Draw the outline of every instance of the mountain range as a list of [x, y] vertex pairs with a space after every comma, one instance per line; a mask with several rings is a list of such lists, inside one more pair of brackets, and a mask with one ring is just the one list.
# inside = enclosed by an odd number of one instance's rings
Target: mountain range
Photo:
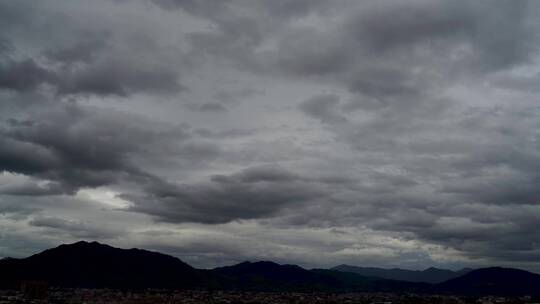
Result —
[[462, 276], [474, 270], [470, 268], [465, 268], [458, 271], [454, 271], [450, 270], [431, 267], [422, 271], [414, 270], [398, 269], [400, 268], [387, 269], [371, 267], [362, 267], [346, 265], [340, 265], [330, 269], [345, 272], [350, 272], [366, 276], [413, 282], [420, 282], [436, 284], [437, 283], [441, 283], [448, 280]]
[[[427, 293], [515, 295], [540, 295], [540, 275], [518, 269], [500, 268], [465, 269], [457, 272], [439, 269], [429, 269], [422, 271], [414, 271], [398, 269], [389, 269], [365, 268], [343, 265], [328, 269], [314, 269], [308, 270], [295, 265], [281, 265], [270, 261], [252, 262], [245, 262], [235, 265], [206, 270], [194, 268], [177, 258], [156, 252], [138, 249], [121, 249], [94, 242], [79, 242], [72, 244], [62, 245], [22, 259], [9, 258], [0, 260], [0, 288], [18, 288], [23, 281], [45, 281], [51, 286], [64, 287], [111, 288], [138, 289], [149, 288], [224, 290], [283, 291], [311, 292], [316, 291], [341, 292], [404, 292]], [[445, 276], [450, 279], [441, 282]]]

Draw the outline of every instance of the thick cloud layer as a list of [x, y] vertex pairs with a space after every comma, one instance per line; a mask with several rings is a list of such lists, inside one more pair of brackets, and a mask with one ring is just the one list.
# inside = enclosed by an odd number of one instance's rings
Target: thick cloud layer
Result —
[[341, 263], [402, 267], [508, 265], [540, 272], [540, 235], [535, 233], [540, 217], [537, 186], [540, 181], [540, 110], [536, 94], [540, 70], [539, 4], [533, 1], [306, 1], [302, 0], [268, 1], [237, 0], [213, 2], [193, 0], [84, 1], [0, 1], [0, 209], [0, 256], [22, 256], [58, 243], [82, 239], [96, 239], [123, 247], [137, 246], [169, 252], [203, 268], [250, 259], [266, 259], [319, 267]]

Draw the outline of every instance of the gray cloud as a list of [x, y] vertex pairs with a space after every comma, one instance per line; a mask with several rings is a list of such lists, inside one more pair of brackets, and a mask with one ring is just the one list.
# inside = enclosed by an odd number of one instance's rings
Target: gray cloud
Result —
[[[11, 48], [3, 47], [0, 69], [0, 88], [22, 91], [32, 90], [43, 84], [47, 84], [53, 87], [58, 95], [73, 95], [120, 96], [124, 97], [137, 93], [153, 93], [172, 94], [185, 89], [179, 81], [180, 76], [175, 64], [149, 60], [149, 56], [158, 55], [165, 56], [155, 46], [155, 42], [149, 36], [142, 33], [137, 37], [126, 37], [114, 42], [115, 29], [97, 24], [78, 23], [75, 16], [64, 14], [42, 5], [27, 8], [28, 2], [17, 5], [1, 3], [5, 14], [11, 16], [5, 21], [5, 35], [9, 37]], [[49, 14], [58, 20], [58, 22], [45, 22], [41, 18], [43, 14]], [[45, 36], [49, 35], [48, 41], [33, 36], [35, 32], [40, 32]], [[21, 45], [30, 45], [27, 52], [21, 52]]]
[[55, 73], [41, 67], [32, 59], [28, 59], [23, 61], [10, 61], [3, 63], [0, 67], [0, 88], [12, 90], [22, 91], [35, 89], [37, 87], [42, 84], [55, 82], [56, 77]]
[[126, 60], [119, 58], [109, 58], [99, 62], [88, 65], [86, 69], [75, 68], [65, 71], [61, 71], [62, 79], [58, 83], [58, 93], [62, 95], [67, 94], [94, 94], [100, 96], [115, 95], [125, 97], [134, 93], [144, 92], [145, 93], [173, 93], [181, 91], [184, 88], [178, 82], [178, 75], [175, 71], [168, 70], [164, 67], [154, 66], [147, 66], [145, 62]]
[[54, 62], [68, 65], [76, 63], [89, 63], [97, 59], [98, 54], [108, 47], [107, 43], [111, 38], [106, 33], [100, 32], [83, 31], [79, 33], [82, 41], [76, 41], [65, 46], [57, 47], [59, 46], [44, 51], [44, 54], [47, 59]]
[[72, 105], [59, 105], [49, 104], [50, 108], [41, 108], [41, 113], [33, 116], [25, 123], [13, 123], [13, 118], [1, 131], [3, 136], [0, 147], [0, 168], [5, 171], [23, 174], [50, 182], [37, 188], [23, 186], [7, 190], [9, 194], [21, 193], [50, 194], [57, 192], [73, 193], [82, 187], [97, 187], [135, 178], [146, 178], [152, 176], [137, 168], [133, 158], [136, 154], [147, 155], [145, 145], [161, 145], [157, 142], [165, 137], [174, 138], [180, 141], [186, 137], [184, 133], [153, 127], [149, 129], [142, 126], [148, 122], [135, 116], [113, 111], [104, 112], [100, 110]]
[[347, 121], [346, 117], [339, 112], [339, 96], [335, 95], [328, 94], [326, 95], [320, 95], [312, 97], [305, 101], [300, 104], [300, 109], [306, 113], [306, 114], [318, 119], [324, 123], [338, 123]]
[[62, 233], [66, 233], [73, 237], [78, 238], [89, 239], [108, 238], [122, 234], [122, 232], [109, 229], [92, 223], [87, 223], [78, 221], [66, 220], [61, 218], [40, 216], [33, 219], [28, 224], [32, 226], [49, 229]]
[[[69, 49], [47, 55], [64, 65], [58, 70], [47, 68], [37, 64], [35, 60], [29, 59], [22, 61], [9, 61], [0, 66], [0, 88], [22, 91], [32, 90], [41, 85], [48, 84], [56, 88], [57, 94], [62, 95], [78, 94], [104, 96], [113, 95], [125, 97], [132, 94], [142, 92], [171, 93], [180, 92], [184, 88], [178, 82], [179, 75], [175, 72], [155, 66], [148, 66], [144, 63], [120, 58], [109, 58], [96, 61], [80, 63], [79, 60], [91, 60], [90, 54], [76, 54], [77, 49]], [[75, 46], [82, 49], [87, 50], [88, 46]]]
[[212, 102], [208, 102], [197, 106], [192, 106], [191, 109], [196, 111], [205, 112], [216, 112], [214, 113], [221, 112], [226, 112], [227, 110], [227, 108], [223, 105], [219, 103]]
[[140, 196], [127, 194], [122, 197], [135, 203], [131, 210], [153, 215], [164, 221], [175, 222], [225, 223], [236, 220], [262, 218], [275, 215], [281, 210], [290, 205], [306, 203], [315, 199], [321, 195], [321, 190], [301, 178], [281, 169], [280, 168], [266, 167], [251, 168], [232, 175], [214, 175], [209, 183], [190, 185], [153, 184], [146, 190], [147, 194]]
[[4, 185], [0, 186], [0, 193], [6, 195], [22, 195], [26, 196], [45, 195], [50, 195], [61, 194], [66, 190], [59, 183], [53, 182], [48, 182], [44, 184], [39, 184], [35, 182], [26, 182], [21, 184], [9, 185]]

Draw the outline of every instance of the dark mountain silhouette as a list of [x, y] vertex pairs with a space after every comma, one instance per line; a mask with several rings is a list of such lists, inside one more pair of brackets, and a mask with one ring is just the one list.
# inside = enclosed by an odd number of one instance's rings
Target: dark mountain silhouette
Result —
[[419, 291], [424, 292], [429, 291], [430, 286], [426, 284], [422, 284], [391, 280], [362, 276], [357, 274], [323, 269], [317, 269], [307, 270], [295, 265], [282, 265], [272, 262], [265, 261], [263, 262], [245, 262], [231, 266], [216, 268], [211, 271], [229, 279], [236, 289], [292, 291], [331, 291], [335, 292], [356, 291], [394, 291], [398, 292], [403, 291]]
[[228, 280], [228, 286], [237, 289], [262, 290], [304, 290], [302, 291], [336, 289], [340, 289], [340, 282], [330, 277], [318, 274], [307, 270], [295, 265], [280, 265], [276, 263], [267, 261], [259, 262], [244, 262], [236, 265], [216, 268], [210, 271]]
[[404, 281], [413, 282], [422, 282], [435, 284], [459, 277], [471, 271], [473, 269], [465, 268], [459, 271], [453, 271], [444, 269], [440, 269], [432, 267], [422, 271], [406, 270], [397, 268], [389, 269], [370, 267], [362, 267], [346, 265], [342, 264], [331, 269], [344, 272], [351, 272], [365, 276]]
[[337, 280], [340, 284], [340, 291], [353, 292], [359, 291], [380, 292], [405, 292], [426, 293], [430, 293], [434, 287], [431, 284], [414, 282], [410, 282], [394, 280], [363, 276], [355, 273], [324, 269], [313, 269], [311, 271]]
[[197, 287], [205, 280], [204, 274], [178, 259], [174, 257], [155, 252], [137, 249], [121, 249], [93, 242], [80, 242], [68, 245], [62, 245], [53, 249], [49, 249], [24, 259], [9, 259], [0, 261], [0, 286], [13, 286], [24, 280], [34, 280], [47, 281], [51, 286], [74, 287], [111, 287], [116, 288], [171, 287]]
[[485, 268], [472, 271], [461, 277], [453, 279], [438, 285], [438, 290], [448, 293], [460, 294], [479, 295], [487, 294], [496, 295], [540, 295], [540, 275], [522, 270], [509, 268], [493, 267], [489, 268]]
[[[386, 279], [373, 276], [366, 276], [351, 272], [323, 269], [307, 270], [295, 265], [281, 265], [271, 262], [246, 262], [235, 265], [207, 270], [196, 269], [174, 257], [151, 251], [136, 249], [121, 249], [97, 243], [80, 242], [72, 244], [59, 246], [23, 259], [0, 259], [0, 288], [18, 288], [23, 281], [45, 281], [50, 286], [65, 287], [115, 288], [222, 289], [226, 290], [301, 291], [305, 292], [316, 291], [343, 292], [361, 291], [370, 292], [396, 292], [476, 294], [516, 295], [529, 294], [534, 295], [540, 293], [540, 275], [516, 269], [500, 268], [489, 268], [474, 270], [460, 277], [438, 284], [433, 284]], [[429, 269], [423, 272], [439, 273], [438, 270]]]
[[93, 242], [80, 242], [49, 249], [24, 259], [5, 259], [0, 261], [0, 287], [18, 288], [22, 281], [45, 281], [51, 286], [67, 287], [114, 288], [155, 288], [200, 289], [256, 290], [265, 291], [373, 291], [397, 289], [404, 290], [399, 285], [411, 283], [363, 277], [358, 275], [329, 270], [307, 270], [295, 265], [281, 265], [271, 262], [246, 262], [231, 266], [217, 268], [212, 270], [198, 270], [174, 257], [155, 252], [137, 249], [121, 249]]

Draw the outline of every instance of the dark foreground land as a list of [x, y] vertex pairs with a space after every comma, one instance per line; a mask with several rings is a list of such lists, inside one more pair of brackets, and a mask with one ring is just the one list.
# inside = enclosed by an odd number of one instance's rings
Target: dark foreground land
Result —
[[48, 289], [45, 293], [37, 294], [30, 294], [20, 291], [12, 291], [6, 290], [0, 291], [0, 304], [15, 303], [63, 303], [112, 304], [117, 303], [136, 304], [181, 303], [190, 304], [207, 303], [212, 304], [225, 303], [232, 304], [236, 303], [287, 304], [296, 303], [300, 304], [319, 303], [341, 303], [375, 303], [380, 304], [385, 303], [398, 304], [449, 303], [481, 303], [485, 304], [492, 303], [540, 303], [540, 298], [522, 297], [472, 297], [444, 295], [425, 295], [381, 293], [303, 293], [281, 292], [261, 292], [189, 291], [153, 290], [139, 291], [125, 291], [110, 289]]
[[[296, 265], [281, 265], [270, 261], [244, 262], [239, 264], [211, 269], [197, 269], [183, 262], [177, 258], [160, 253], [137, 249], [121, 249], [98, 243], [79, 242], [72, 244], [59, 246], [22, 259], [0, 259], [0, 289], [35, 291], [51, 288], [69, 288], [74, 291], [83, 288], [102, 290], [184, 290], [228, 291], [227, 295], [233, 295], [233, 292], [266, 292], [270, 295], [299, 293], [310, 294], [316, 293], [327, 294], [376, 293], [443, 295], [483, 296], [494, 295], [504, 297], [540, 296], [540, 275], [517, 269], [494, 267], [469, 270], [464, 273], [454, 273], [443, 270], [431, 269], [420, 272], [405, 272], [406, 276], [399, 280], [387, 278], [388, 273], [361, 273], [367, 269], [355, 268], [344, 271], [333, 269], [305, 269]], [[439, 281], [418, 281], [416, 275], [429, 276]], [[445, 281], [432, 275], [441, 273], [445, 275]], [[454, 277], [449, 279], [448, 274]]]
[[[517, 269], [494, 267], [456, 272], [434, 269], [422, 271], [383, 271], [373, 268], [348, 267], [347, 269], [307, 269], [294, 265], [281, 265], [270, 261], [248, 262], [211, 269], [196, 269], [174, 257], [155, 252], [137, 249], [121, 249], [97, 243], [80, 242], [53, 248], [23, 259], [0, 259], [0, 304], [15, 303], [177, 303], [299, 303], [409, 303], [413, 304], [432, 303], [540, 303], [540, 275]], [[388, 275], [399, 275], [401, 280], [389, 279]]]

